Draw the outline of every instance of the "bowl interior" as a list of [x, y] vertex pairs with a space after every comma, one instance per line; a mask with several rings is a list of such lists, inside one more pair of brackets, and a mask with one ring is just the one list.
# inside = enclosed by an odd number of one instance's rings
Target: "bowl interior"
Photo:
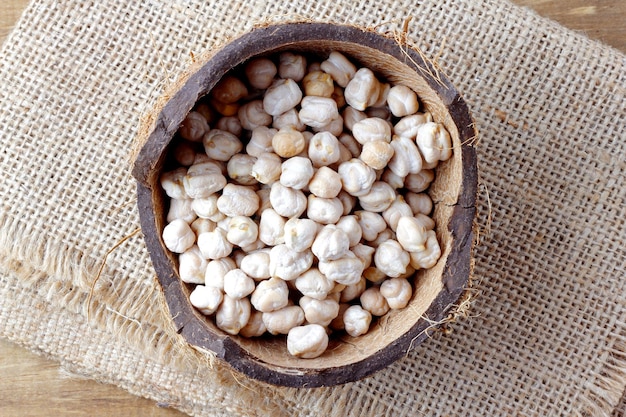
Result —
[[[236, 368], [255, 377], [283, 385], [325, 385], [357, 379], [390, 363], [426, 337], [426, 330], [435, 322], [442, 319], [463, 291], [469, 277], [476, 185], [475, 156], [468, 142], [475, 134], [467, 108], [457, 92], [446, 79], [413, 50], [397, 44], [393, 39], [349, 27], [339, 29], [332, 25], [304, 26], [281, 37], [286, 25], [273, 34], [270, 27], [251, 32], [237, 48], [231, 45], [212, 56], [185, 84], [166, 106], [179, 105], [176, 113], [161, 112], [158, 120], [166, 120], [176, 128], [198, 99], [209, 93], [225, 72], [242, 64], [252, 57], [267, 55], [286, 50], [325, 57], [333, 50], [343, 53], [358, 66], [368, 67], [389, 83], [408, 86], [418, 94], [423, 110], [430, 112], [435, 120], [443, 123], [450, 134], [454, 148], [453, 157], [437, 167], [435, 180], [428, 191], [434, 203], [433, 217], [437, 225], [436, 230], [443, 254], [434, 268], [416, 272], [414, 294], [408, 306], [401, 310], [393, 310], [375, 322], [368, 333], [355, 339], [347, 335], [332, 338], [326, 353], [316, 359], [298, 359], [287, 352], [285, 339], [278, 337], [247, 338], [228, 335], [190, 305], [187, 298], [194, 287], [183, 283], [176, 276], [177, 257], [165, 250], [160, 236], [164, 226], [167, 203], [158, 181], [174, 131], [164, 123], [157, 122], [142, 152], [144, 159], [150, 160], [147, 170], [135, 169], [135, 174], [144, 190], [140, 203], [142, 214], [142, 228], [173, 317], [181, 333], [192, 344], [199, 348], [212, 350]], [[326, 382], [322, 377], [325, 373], [336, 375]]]

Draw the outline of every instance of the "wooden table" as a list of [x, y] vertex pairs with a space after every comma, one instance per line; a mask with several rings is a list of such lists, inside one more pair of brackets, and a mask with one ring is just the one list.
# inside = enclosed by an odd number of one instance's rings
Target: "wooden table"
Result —
[[[0, 338], [0, 416], [44, 416], [55, 415], [90, 416], [123, 415], [128, 417], [139, 416], [153, 417], [182, 416], [183, 414], [171, 409], [159, 408], [154, 402], [133, 396], [114, 386], [102, 384], [71, 375], [61, 369], [56, 363], [37, 356], [24, 349]], [[513, 0], [516, 4], [533, 8], [541, 15], [555, 20], [569, 28], [586, 33], [589, 37], [599, 40], [626, 53], [626, 3], [622, 0]], [[26, 6], [29, 0], [2, 0], [0, 7], [0, 43], [4, 40]]]

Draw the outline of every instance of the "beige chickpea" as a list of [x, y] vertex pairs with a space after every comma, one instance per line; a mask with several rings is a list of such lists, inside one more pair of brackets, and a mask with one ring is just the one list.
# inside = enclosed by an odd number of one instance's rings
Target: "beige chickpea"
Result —
[[362, 234], [363, 239], [367, 241], [373, 241], [382, 231], [386, 229], [387, 225], [384, 219], [381, 214], [363, 210], [359, 210], [354, 213], [359, 224], [361, 228]]
[[369, 266], [371, 267], [366, 268], [363, 273], [363, 277], [368, 281], [374, 283], [372, 284], [378, 285], [385, 281], [388, 277], [384, 272], [374, 266]]
[[219, 115], [227, 117], [230, 116], [236, 116], [241, 105], [237, 102], [231, 103], [224, 103], [214, 99], [211, 99], [210, 102], [212, 107]]
[[428, 194], [424, 193], [420, 193], [406, 192], [404, 198], [411, 208], [414, 215], [419, 213], [423, 214], [428, 215], [432, 212], [433, 206], [432, 200]]
[[222, 103], [226, 103], [228, 104], [236, 102], [248, 95], [248, 90], [243, 82], [234, 76], [227, 75], [219, 81], [217, 85], [211, 90], [211, 97]]
[[266, 126], [259, 126], [252, 130], [251, 136], [249, 141], [246, 147], [246, 153], [251, 156], [258, 157], [265, 153], [273, 153], [272, 140], [273, 136], [277, 133], [277, 129], [270, 128]]
[[341, 178], [343, 189], [351, 195], [358, 197], [366, 194], [370, 191], [372, 186], [376, 179], [376, 171], [359, 159], [354, 158], [349, 161], [340, 164], [338, 168], [338, 172]]
[[236, 185], [231, 183], [226, 185], [222, 191], [222, 195], [217, 200], [217, 206], [219, 211], [230, 217], [239, 216], [252, 216], [258, 210], [260, 202], [255, 190], [249, 186]]
[[295, 327], [290, 330], [287, 337], [287, 347], [290, 354], [297, 357], [304, 358], [315, 358], [323, 354], [327, 347], [328, 346], [329, 338], [324, 327], [316, 324], [310, 324], [308, 325]]
[[342, 189], [337, 196], [337, 198], [341, 201], [343, 208], [342, 216], [343, 215], [347, 215], [351, 213], [356, 204], [356, 197], [353, 196], [349, 194], [344, 190]]
[[340, 86], [336, 85], [335, 84], [331, 97], [337, 104], [338, 109], [341, 109], [346, 106], [344, 91]]
[[224, 279], [224, 292], [229, 296], [236, 299], [244, 298], [251, 294], [255, 289], [255, 284], [253, 279], [246, 274], [240, 269], [233, 269], [225, 274]]
[[410, 257], [408, 252], [406, 252], [398, 242], [394, 240], [386, 240], [377, 247], [374, 256], [374, 262], [376, 267], [386, 275], [390, 277], [397, 277], [406, 272], [406, 269], [409, 264]]
[[196, 152], [193, 144], [186, 140], [182, 141], [175, 145], [172, 151], [172, 154], [174, 158], [181, 166], [186, 167], [192, 165], [195, 159]]
[[274, 153], [263, 153], [258, 156], [256, 161], [252, 167], [251, 176], [259, 182], [263, 184], [271, 184], [275, 182], [280, 178], [282, 161], [278, 155]]
[[202, 137], [209, 131], [209, 126], [206, 118], [199, 113], [192, 110], [186, 117], [179, 128], [178, 132], [181, 137], [187, 140], [194, 142], [198, 142], [202, 141]]
[[404, 183], [406, 188], [410, 191], [416, 193], [420, 193], [426, 190], [430, 185], [434, 179], [434, 172], [429, 169], [421, 169], [418, 173], [412, 174], [407, 175]]
[[344, 315], [345, 311], [352, 305], [345, 303], [340, 303], [339, 306], [339, 310], [338, 314], [336, 318], [332, 320], [329, 326], [331, 330], [338, 331], [345, 330]]
[[302, 81], [305, 96], [317, 96], [330, 98], [334, 91], [334, 85], [332, 76], [322, 71], [313, 71], [306, 74]]
[[227, 181], [223, 174], [220, 166], [214, 162], [197, 163], [189, 167], [186, 174], [183, 179], [183, 184], [187, 195], [191, 198], [206, 198], [214, 193], [219, 191], [226, 185]]
[[305, 96], [300, 103], [301, 107], [299, 114], [299, 118], [304, 124], [313, 128], [319, 128], [325, 126], [333, 120], [338, 118], [339, 114], [336, 102], [331, 98], [312, 96]]
[[311, 268], [295, 279], [295, 287], [304, 295], [315, 299], [322, 300], [326, 298], [336, 284], [332, 281], [328, 280], [317, 268]]
[[252, 130], [260, 126], [269, 126], [272, 122], [272, 115], [267, 113], [264, 107], [264, 101], [258, 100], [253, 100], [241, 106], [238, 110], [237, 114], [243, 128], [248, 130]]
[[320, 300], [306, 296], [300, 297], [299, 304], [304, 312], [306, 321], [311, 324], [318, 324], [324, 326], [328, 326], [333, 319], [339, 314], [339, 303], [335, 300], [327, 298], [328, 299]]
[[356, 73], [356, 67], [342, 54], [336, 51], [332, 51], [327, 59], [320, 64], [321, 70], [329, 74], [336, 83], [341, 87], [345, 88]]
[[387, 107], [371, 107], [365, 110], [365, 114], [369, 117], [375, 117], [387, 121], [391, 128], [391, 123], [389, 123], [389, 121], [391, 117], [391, 113]]
[[352, 131], [355, 124], [367, 118], [368, 117], [366, 113], [356, 109], [348, 105], [342, 112], [342, 116], [344, 121], [344, 125], [347, 130]]
[[223, 300], [216, 312], [215, 319], [217, 327], [226, 332], [232, 335], [236, 335], [248, 322], [251, 312], [251, 306], [248, 298], [242, 298], [236, 299], [224, 294]]
[[192, 247], [195, 241], [195, 234], [188, 224], [188, 223], [181, 219], [176, 219], [164, 227], [162, 235], [163, 241], [168, 250], [174, 253], [183, 253]]
[[415, 139], [417, 135], [418, 129], [423, 125], [429, 122], [432, 122], [432, 117], [430, 113], [417, 113], [412, 115], [406, 116], [401, 119], [394, 125], [393, 132], [396, 135], [410, 138]]
[[340, 156], [339, 143], [336, 137], [331, 132], [319, 132], [314, 135], [309, 142], [308, 151], [308, 156], [314, 167], [318, 167], [330, 165], [338, 161]]
[[189, 225], [194, 232], [196, 236], [202, 233], [207, 232], [214, 231], [216, 227], [216, 223], [206, 218], [198, 218]]
[[380, 95], [382, 86], [372, 71], [367, 68], [360, 68], [354, 75], [344, 90], [344, 95], [347, 103], [352, 107], [358, 110], [362, 111], [371, 106], [377, 103]]
[[394, 136], [391, 142], [391, 145], [394, 150], [394, 154], [388, 164], [389, 169], [397, 175], [401, 177], [405, 177], [409, 174], [414, 173], [418, 173], [422, 168], [422, 158], [415, 142], [409, 138], [401, 136]]
[[428, 122], [420, 126], [417, 133], [416, 141], [420, 151], [427, 163], [432, 163], [436, 161], [444, 161], [450, 158], [452, 153], [451, 140], [449, 134], [441, 123]]
[[271, 277], [280, 278], [286, 281], [290, 281], [295, 279], [310, 268], [313, 262], [313, 254], [309, 249], [301, 252], [297, 252], [291, 249], [284, 244], [280, 244], [273, 247], [270, 251], [270, 259], [269, 268]]
[[382, 214], [389, 227], [395, 232], [397, 228], [399, 219], [404, 216], [412, 217], [413, 213], [410, 206], [405, 202], [404, 198], [399, 194], [394, 201]]
[[354, 124], [352, 128], [352, 133], [354, 137], [361, 145], [365, 145], [367, 142], [376, 141], [390, 142], [392, 138], [391, 131], [391, 127], [387, 121], [377, 117], [368, 117]]
[[289, 290], [286, 282], [279, 278], [271, 278], [260, 282], [259, 282], [252, 294], [250, 299], [253, 307], [258, 311], [265, 312], [275, 311], [283, 308], [287, 306], [289, 302]]
[[377, 249], [382, 243], [387, 241], [388, 240], [397, 240], [394, 231], [389, 228], [387, 228], [381, 232], [373, 241], [367, 243], [373, 247], [373, 248]]
[[212, 159], [218, 161], [227, 161], [234, 155], [243, 149], [243, 145], [237, 136], [227, 131], [216, 129], [211, 129], [203, 138], [203, 143], [206, 154]]
[[197, 244], [203, 256], [207, 259], [217, 259], [225, 257], [229, 255], [233, 248], [232, 244], [226, 239], [226, 233], [223, 229], [217, 228], [214, 231], [202, 233], [197, 237]]
[[279, 55], [279, 60], [278, 73], [280, 78], [287, 79], [287, 78], [292, 79], [297, 82], [301, 81], [304, 77], [306, 73], [307, 65], [306, 59], [303, 55], [295, 54], [291, 52], [284, 52]]
[[236, 268], [236, 263], [232, 259], [227, 257], [223, 257], [218, 259], [210, 260], [207, 265], [205, 273], [205, 278], [204, 282], [206, 286], [216, 287], [222, 290], [224, 289], [224, 277], [227, 272]]
[[290, 126], [296, 130], [303, 132], [306, 128], [306, 126], [300, 120], [298, 112], [294, 107], [292, 109], [273, 117], [272, 127], [276, 129], [281, 129]]
[[165, 220], [169, 223], [177, 219], [181, 219], [190, 224], [197, 218], [197, 214], [193, 209], [193, 201], [196, 200], [188, 199], [171, 199], [170, 202], [170, 206]]
[[[393, 156], [394, 152], [394, 148], [388, 142], [380, 140], [376, 140], [374, 141], [366, 142], [363, 146], [360, 158], [362, 161], [375, 170], [380, 170], [386, 167], [388, 163]], [[393, 188], [399, 188], [398, 186]]]
[[276, 154], [284, 158], [289, 158], [299, 154], [305, 149], [306, 142], [302, 133], [294, 128], [294, 127], [290, 125], [280, 129], [274, 136], [272, 139], [272, 147]]
[[407, 279], [401, 278], [392, 278], [383, 282], [380, 287], [380, 293], [386, 300], [391, 309], [400, 309], [407, 306], [412, 296], [412, 288], [410, 283]]
[[342, 216], [336, 224], [337, 227], [345, 232], [348, 237], [349, 241], [349, 247], [352, 247], [356, 245], [361, 241], [362, 235], [362, 231], [357, 219], [356, 215], [348, 215], [346, 216]]
[[339, 142], [345, 146], [350, 152], [354, 158], [358, 158], [362, 151], [361, 145], [356, 140], [353, 136], [347, 133], [344, 133], [338, 136]]
[[248, 323], [239, 331], [239, 334], [245, 337], [249, 338], [262, 336], [267, 330], [262, 318], [263, 313], [259, 311], [253, 310], [251, 313]]
[[389, 118], [389, 112], [386, 106], [387, 97], [391, 87], [391, 85], [387, 83], [381, 83], [377, 100], [366, 111], [369, 117], [374, 117]]
[[284, 228], [286, 220], [273, 209], [269, 208], [262, 212], [259, 224], [259, 239], [269, 246], [275, 246], [284, 243]]
[[206, 287], [203, 285], [197, 285], [190, 295], [190, 303], [201, 312], [206, 315], [211, 315], [216, 312], [223, 299], [223, 294], [220, 289], [213, 287]]
[[332, 135], [336, 137], [342, 134], [344, 130], [343, 118], [341, 116], [337, 116], [337, 118], [331, 120], [325, 125], [320, 127], [316, 127], [312, 129], [315, 133], [324, 132], [328, 132], [332, 134]]
[[378, 181], [373, 183], [368, 193], [365, 194], [358, 197], [359, 203], [364, 210], [375, 212], [382, 212], [388, 208], [395, 200], [396, 196], [395, 190], [385, 182]]
[[184, 185], [184, 179], [187, 174], [187, 168], [183, 167], [179, 167], [171, 171], [166, 172], [160, 175], [160, 183], [167, 196], [173, 199], [185, 199], [189, 198], [185, 190]]
[[330, 280], [347, 286], [355, 284], [359, 281], [364, 271], [362, 262], [353, 252], [347, 251], [342, 258], [324, 261], [320, 260], [318, 264], [318, 269]]
[[358, 305], [354, 305], [347, 308], [343, 315], [344, 330], [352, 337], [357, 337], [366, 333], [369, 329], [372, 319], [372, 314], [367, 310]]
[[254, 88], [259, 89], [266, 89], [271, 85], [278, 70], [275, 64], [269, 58], [255, 58], [247, 63], [244, 71], [249, 84]]
[[215, 111], [211, 108], [207, 102], [203, 101], [196, 105], [194, 109], [195, 112], [199, 113], [206, 119], [210, 126], [211, 123], [212, 124], [217, 116]]
[[419, 105], [416, 93], [408, 87], [401, 85], [397, 85], [390, 88], [387, 97], [387, 105], [394, 116], [398, 117], [402, 117], [414, 114], [419, 110]]
[[[405, 273], [400, 275], [398, 278], [406, 279], [410, 279], [414, 278], [416, 270], [409, 262], [409, 265], [408, 265]], [[409, 255], [410, 257], [410, 252]]]
[[420, 213], [418, 213], [414, 215], [414, 217], [419, 223], [423, 225], [426, 230], [433, 230], [435, 227], [435, 222], [433, 218], [427, 215]]
[[389, 169], [384, 169], [380, 178], [384, 182], [388, 184], [393, 188], [397, 190], [404, 187], [405, 177], [401, 177], [399, 176]]
[[305, 319], [304, 313], [301, 307], [297, 306], [287, 306], [277, 310], [263, 313], [263, 321], [268, 332], [273, 335], [284, 334], [288, 334], [290, 330], [302, 324]]
[[243, 129], [240, 120], [235, 116], [226, 116], [220, 118], [214, 128], [224, 131], [226, 131], [238, 137], [241, 135]]
[[441, 249], [435, 233], [432, 229], [427, 232], [427, 238], [425, 248], [425, 250], [417, 252], [410, 252], [410, 265], [416, 269], [428, 269], [433, 267], [437, 262], [441, 256]]
[[259, 208], [255, 214], [259, 218], [266, 209], [271, 208], [271, 203], [269, 199], [270, 192], [271, 190], [271, 186], [264, 185], [265, 188], [262, 188], [256, 191], [257, 195], [259, 198]]
[[375, 286], [369, 288], [362, 293], [360, 297], [360, 303], [363, 309], [369, 311], [372, 315], [377, 316], [383, 316], [388, 312], [390, 308], [386, 299], [382, 295], [379, 287]]
[[308, 218], [318, 223], [327, 225], [336, 223], [342, 215], [343, 211], [343, 206], [341, 201], [337, 198], [321, 198], [311, 194], [308, 197], [308, 204], [306, 213]]
[[257, 183], [256, 179], [251, 175], [252, 169], [257, 158], [251, 155], [239, 153], [232, 156], [227, 165], [227, 172], [229, 177], [239, 185], [253, 185]]
[[346, 287], [341, 293], [340, 302], [345, 303], [349, 302], [360, 297], [361, 294], [365, 291], [366, 287], [367, 280], [362, 276], [357, 283], [350, 285], [346, 286]]
[[297, 84], [298, 83], [291, 79], [279, 79], [274, 81], [270, 87], [266, 91], [262, 102], [263, 108], [268, 115], [277, 116], [287, 111], [296, 107], [302, 100], [302, 92]]
[[249, 276], [255, 280], [261, 280], [270, 278], [269, 267], [269, 248], [260, 248], [246, 254], [241, 261], [240, 268], [243, 271]]
[[360, 243], [356, 244], [349, 249], [361, 260], [364, 270], [370, 267], [373, 257], [374, 251], [375, 253], [375, 248], [371, 247], [371, 246]]
[[280, 215], [287, 218], [298, 217], [307, 209], [307, 198], [303, 192], [289, 187], [286, 187], [279, 182], [276, 182], [272, 184], [270, 192], [270, 201], [275, 211]]
[[337, 196], [342, 188], [341, 177], [337, 172], [325, 166], [321, 166], [315, 173], [309, 183], [308, 187], [311, 193], [318, 197], [327, 198], [333, 198]]
[[418, 252], [426, 250], [427, 231], [428, 231], [423, 223], [411, 215], [408, 216], [403, 216], [398, 220], [397, 239], [401, 246], [408, 252]]
[[250, 217], [242, 216], [234, 216], [229, 219], [227, 235], [227, 240], [233, 244], [241, 247], [245, 247], [257, 241], [258, 235], [258, 226]]
[[291, 249], [297, 252], [300, 252], [310, 248], [317, 234], [318, 226], [312, 219], [302, 219], [293, 217], [289, 219], [285, 224], [284, 229], [284, 236], [285, 244]]
[[344, 145], [340, 142], [338, 143], [339, 151], [339, 156], [340, 154], [338, 161], [334, 164], [330, 165], [330, 167], [336, 171], [341, 163], [346, 162], [354, 158], [350, 150]]
[[205, 280], [205, 274], [207, 263], [196, 244], [191, 247], [179, 255], [179, 276], [183, 282], [195, 284], [204, 284]]
[[326, 225], [319, 230], [311, 248], [314, 255], [321, 261], [340, 259], [345, 256], [349, 249], [350, 245], [350, 240], [345, 231], [335, 225]]
[[314, 169], [310, 160], [307, 158], [296, 156], [284, 161], [281, 166], [280, 182], [283, 186], [292, 188], [298, 190], [305, 188], [313, 176], [314, 174]]

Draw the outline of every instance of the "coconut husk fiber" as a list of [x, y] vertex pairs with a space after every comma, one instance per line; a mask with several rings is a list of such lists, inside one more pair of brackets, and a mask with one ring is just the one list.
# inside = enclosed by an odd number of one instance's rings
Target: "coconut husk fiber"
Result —
[[[537, 416], [623, 416], [626, 372], [625, 188], [622, 181], [626, 168], [626, 59], [623, 54], [502, 0], [353, 2], [340, 0], [285, 4], [256, 1], [97, 2], [33, 0], [0, 51], [0, 173], [0, 336], [58, 361], [69, 370], [172, 406], [194, 416], [270, 415], [459, 416], [512, 415]], [[439, 65], [466, 99], [481, 134], [477, 150], [481, 177], [478, 212], [479, 242], [476, 248], [471, 307], [443, 332], [437, 332], [396, 363], [361, 381], [330, 388], [308, 389], [278, 388], [243, 378], [207, 354], [184, 345], [172, 326], [139, 227], [129, 156], [142, 119], [196, 57], [259, 24], [303, 19], [354, 24], [385, 33], [401, 31], [408, 18], [406, 37]]]

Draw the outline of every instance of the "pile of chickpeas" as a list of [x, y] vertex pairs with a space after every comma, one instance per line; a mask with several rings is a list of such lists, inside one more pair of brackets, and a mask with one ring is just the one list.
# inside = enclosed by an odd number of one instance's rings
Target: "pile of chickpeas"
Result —
[[387, 84], [368, 68], [358, 66], [336, 50], [320, 61], [300, 53], [288, 52], [253, 59], [223, 77], [207, 97], [197, 104], [180, 126], [170, 152], [170, 163], [159, 179], [170, 203], [162, 239], [167, 248], [178, 255], [180, 279], [195, 286], [189, 301], [226, 333], [248, 337], [287, 334], [287, 351], [299, 358], [318, 358], [327, 348], [331, 332], [344, 332], [355, 338], [368, 332], [373, 318], [407, 306], [413, 294], [415, 270], [434, 267], [441, 254], [431, 213], [434, 204], [425, 191], [434, 179], [436, 165], [452, 156], [449, 132], [427, 112], [420, 112], [419, 97], [407, 86]]

